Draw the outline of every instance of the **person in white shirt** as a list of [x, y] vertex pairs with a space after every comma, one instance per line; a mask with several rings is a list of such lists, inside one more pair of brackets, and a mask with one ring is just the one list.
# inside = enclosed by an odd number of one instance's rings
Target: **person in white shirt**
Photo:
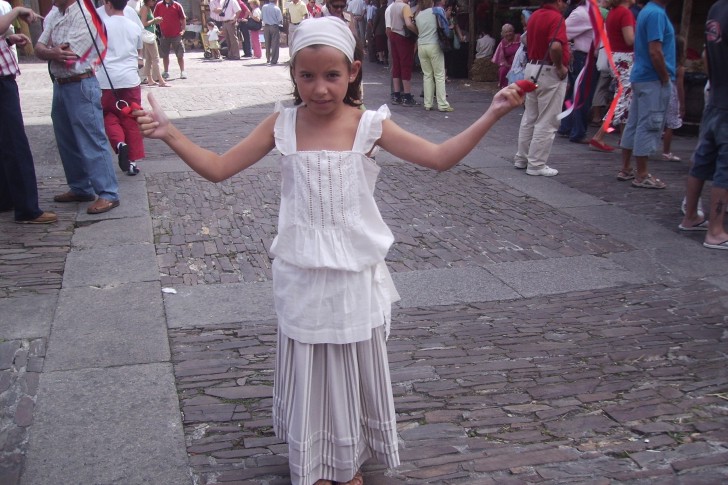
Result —
[[347, 11], [352, 15], [356, 28], [359, 40], [364, 44], [366, 37], [366, 4], [365, 0], [350, 0], [347, 5]]
[[[0, 16], [4, 15], [12, 11], [12, 7], [8, 1], [4, 0], [0, 0]], [[8, 36], [13, 35], [15, 32], [14, 26], [11, 24], [7, 31], [4, 34]], [[14, 44], [9, 47], [17, 62], [17, 49]], [[4, 35], [1, 32], [0, 35]]]
[[221, 30], [223, 31], [228, 48], [227, 60], [240, 60], [240, 42], [238, 38], [237, 19], [238, 12], [240, 12], [241, 8], [236, 0], [210, 0], [210, 17], [222, 25]]
[[[138, 74], [139, 65], [142, 60], [142, 32], [141, 21], [132, 8], [127, 6], [126, 0], [106, 0], [104, 6], [97, 9], [106, 27], [108, 39], [108, 50], [98, 75], [98, 81], [102, 91], [101, 101], [104, 118], [104, 127], [111, 146], [118, 156], [119, 168], [128, 175], [136, 175], [139, 171], [137, 164], [145, 155], [143, 139], [134, 118], [125, 113], [124, 108], [131, 108], [134, 104], [141, 106], [141, 81]], [[137, 22], [131, 21], [124, 12], [128, 9], [132, 13]]]

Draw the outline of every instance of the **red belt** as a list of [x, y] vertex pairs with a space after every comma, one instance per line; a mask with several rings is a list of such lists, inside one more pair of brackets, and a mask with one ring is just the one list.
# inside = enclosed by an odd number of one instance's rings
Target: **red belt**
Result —
[[87, 71], [87, 72], [73, 76], [68, 77], [64, 78], [56, 78], [56, 82], [60, 85], [71, 83], [78, 82], [84, 79], [90, 78], [95, 76], [95, 73], [91, 71]]

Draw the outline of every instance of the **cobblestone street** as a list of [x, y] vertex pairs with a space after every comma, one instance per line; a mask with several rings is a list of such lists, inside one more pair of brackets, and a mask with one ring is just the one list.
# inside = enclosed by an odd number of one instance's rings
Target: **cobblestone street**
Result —
[[[726, 426], [725, 356], [720, 347], [725, 335], [720, 307], [723, 293], [704, 285], [638, 286], [485, 304], [426, 307], [400, 311], [388, 345], [401, 441], [402, 466], [391, 473], [374, 466], [365, 470], [368, 484], [417, 483], [545, 483], [724, 483], [726, 476], [728, 430]], [[287, 474], [286, 445], [274, 437], [270, 417], [275, 335], [275, 321], [246, 325], [230, 325], [172, 331], [170, 335], [190, 460], [202, 483], [285, 483]]]

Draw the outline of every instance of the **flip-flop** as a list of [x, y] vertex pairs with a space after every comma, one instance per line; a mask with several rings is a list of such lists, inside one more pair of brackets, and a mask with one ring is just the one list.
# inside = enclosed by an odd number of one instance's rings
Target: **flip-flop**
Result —
[[704, 247], [712, 249], [727, 250], [728, 250], [728, 241], [724, 241], [722, 242], [717, 244], [713, 244], [705, 242], [703, 244]]
[[684, 231], [706, 231], [708, 230], [709, 220], [705, 219], [699, 223], [692, 226], [684, 226], [681, 224], [678, 226], [679, 230]]

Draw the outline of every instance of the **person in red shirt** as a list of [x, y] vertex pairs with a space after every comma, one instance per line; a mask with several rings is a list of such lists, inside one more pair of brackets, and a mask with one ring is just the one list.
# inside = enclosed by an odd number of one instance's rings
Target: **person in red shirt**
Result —
[[154, 16], [163, 18], [159, 25], [161, 33], [160, 46], [160, 54], [163, 60], [164, 71], [161, 76], [165, 79], [169, 79], [169, 55], [171, 49], [175, 53], [180, 70], [180, 79], [186, 79], [187, 78], [184, 68], [184, 46], [182, 40], [186, 27], [186, 16], [183, 8], [180, 3], [173, 0], [164, 0], [156, 5], [154, 9]]
[[[629, 7], [634, 4], [634, 0], [612, 0], [611, 4], [612, 8], [609, 12], [606, 21], [606, 31], [613, 54], [613, 60], [622, 86], [622, 90], [613, 115], [612, 124], [621, 133], [623, 126], [627, 121], [629, 108], [632, 98], [632, 90], [630, 80], [630, 75], [634, 59], [634, 30], [636, 22], [634, 16]], [[597, 150], [609, 152], [614, 151], [614, 147], [604, 144], [603, 139], [606, 133], [601, 127], [589, 143]], [[619, 180], [629, 180], [633, 178], [633, 173], [620, 172], [617, 176]]]
[[514, 166], [518, 169], [526, 169], [527, 175], [542, 176], [555, 176], [559, 171], [546, 165], [559, 123], [557, 116], [561, 110], [566, 90], [568, 69], [570, 53], [563, 13], [569, 2], [564, 0], [542, 0], [542, 7], [534, 12], [529, 19], [527, 33], [527, 52], [529, 61], [525, 69], [525, 79], [537, 82], [538, 88], [526, 95], [525, 110], [520, 126], [517, 152], [514, 158]]

